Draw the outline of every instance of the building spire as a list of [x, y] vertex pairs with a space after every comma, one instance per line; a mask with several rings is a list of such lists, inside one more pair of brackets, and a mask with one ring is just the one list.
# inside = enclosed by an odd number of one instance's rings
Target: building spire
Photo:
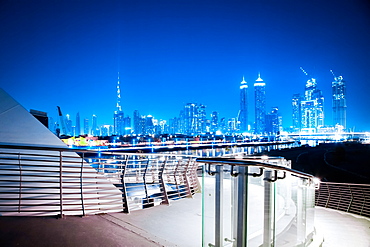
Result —
[[120, 84], [120, 80], [119, 73], [118, 71], [118, 75], [117, 90], [117, 102], [116, 106], [117, 108], [117, 112], [118, 112], [122, 111], [121, 104], [121, 95]]
[[263, 82], [263, 80], [260, 75], [260, 71], [258, 74], [258, 79], [255, 81], [259, 82]]

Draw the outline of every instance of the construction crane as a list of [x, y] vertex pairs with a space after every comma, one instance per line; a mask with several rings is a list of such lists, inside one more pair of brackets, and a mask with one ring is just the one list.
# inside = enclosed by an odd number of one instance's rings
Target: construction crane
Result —
[[67, 134], [65, 124], [63, 117], [62, 112], [59, 106], [57, 106], [58, 110], [59, 117], [62, 129], [62, 134], [66, 135]]
[[330, 70], [330, 71], [332, 74], [334, 78], [335, 80], [336, 78], [336, 77], [333, 71], [334, 70]]
[[308, 76], [309, 76], [307, 72], [301, 67], [300, 68], [305, 75]]

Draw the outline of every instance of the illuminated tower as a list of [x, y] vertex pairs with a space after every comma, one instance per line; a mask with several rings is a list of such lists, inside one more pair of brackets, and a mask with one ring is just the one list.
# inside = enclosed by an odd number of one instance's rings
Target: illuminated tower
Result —
[[211, 126], [210, 128], [211, 132], [215, 133], [218, 129], [218, 112], [214, 111], [213, 113], [212, 111], [211, 118]]
[[68, 114], [66, 114], [65, 123], [67, 131], [67, 135], [73, 136], [71, 135], [73, 135], [72, 130], [72, 120], [70, 119], [70, 115]]
[[240, 87], [240, 106], [239, 117], [238, 121], [240, 122], [240, 132], [247, 132], [248, 130], [248, 87], [247, 83], [244, 79], [244, 75]]
[[[311, 132], [315, 132], [318, 128], [324, 126], [324, 99], [323, 94], [321, 90], [317, 89], [317, 84], [315, 78], [311, 78], [306, 82], [304, 98], [301, 102], [301, 126], [302, 130]], [[308, 77], [308, 74], [301, 68], [301, 69]]]
[[201, 104], [192, 103], [188, 103], [184, 106], [184, 110], [182, 112], [181, 116], [183, 123], [183, 132], [190, 135], [194, 135], [204, 133], [206, 128], [206, 106]]
[[81, 133], [80, 117], [79, 112], [76, 114], [76, 131], [75, 136], [79, 136]]
[[346, 107], [347, 109], [346, 102], [346, 86], [342, 76], [336, 77], [332, 71], [331, 71], [334, 77], [334, 81], [332, 83], [332, 89], [333, 99], [332, 103], [333, 107], [333, 125], [339, 125], [343, 126], [344, 130], [346, 127]]
[[116, 110], [114, 113], [114, 134], [119, 136], [125, 134], [124, 118], [124, 114], [121, 107], [121, 96], [119, 72], [118, 73], [117, 92], [117, 97]]
[[258, 74], [258, 78], [254, 84], [255, 98], [255, 133], [260, 134], [264, 133], [265, 131], [265, 126], [266, 106], [266, 85]]
[[92, 124], [91, 135], [96, 136], [100, 136], [100, 132], [97, 124], [97, 117], [98, 116], [94, 115], [92, 117]]
[[299, 94], [294, 94], [292, 100], [292, 116], [293, 124], [292, 126], [294, 130], [300, 130], [301, 128], [301, 106], [302, 96]]
[[89, 120], [90, 119], [86, 118], [84, 120], [84, 134], [86, 135], [90, 134], [89, 127]]

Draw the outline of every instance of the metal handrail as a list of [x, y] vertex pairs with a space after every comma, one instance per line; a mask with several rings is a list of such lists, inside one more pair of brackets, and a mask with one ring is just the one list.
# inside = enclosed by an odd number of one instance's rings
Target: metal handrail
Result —
[[315, 197], [315, 205], [355, 214], [367, 217], [370, 217], [370, 184], [357, 184], [343, 183], [325, 182], [321, 182], [319, 188], [316, 192]]
[[[104, 151], [65, 148], [61, 147], [7, 144], [0, 143], [0, 215], [28, 215], [32, 216], [53, 215], [83, 215], [121, 211], [126, 212], [145, 206], [150, 206], [162, 203], [168, 203], [168, 199], [175, 199], [190, 196], [200, 189], [199, 184], [192, 176], [196, 176], [197, 165], [194, 161], [196, 156], [171, 154], [143, 153], [127, 153]], [[146, 192], [144, 198], [139, 194], [144, 191], [144, 187]], [[184, 166], [184, 168], [176, 169], [177, 166]], [[161, 190], [156, 191], [159, 185]], [[168, 162], [164, 167], [163, 162]], [[171, 185], [171, 188], [164, 188]], [[137, 202], [136, 199], [143, 200]]]
[[[241, 158], [243, 159], [237, 158], [197, 158], [196, 161], [201, 163], [214, 164], [221, 164], [225, 165], [242, 166], [246, 167], [249, 166], [253, 166], [257, 167], [266, 168], [288, 172], [289, 172], [294, 176], [301, 177], [309, 179], [313, 179], [314, 177], [312, 175], [292, 169], [287, 167], [275, 165], [266, 162], [262, 162], [261, 159], [257, 161], [256, 159], [252, 159], [248, 158]], [[269, 160], [274, 159], [280, 159], [282, 158], [276, 157], [269, 157]]]
[[[99, 154], [116, 155], [128, 155], [149, 156], [161, 156], [165, 157], [169, 155], [169, 154], [154, 153], [146, 153], [124, 152], [119, 152], [112, 150], [111, 152], [109, 149], [93, 150], [88, 149], [72, 148], [64, 147], [66, 148], [51, 146], [41, 146], [29, 145], [21, 144], [23, 145], [14, 144], [0, 143], [0, 149], [4, 148], [5, 149], [9, 148], [12, 149], [25, 149], [30, 150], [51, 151], [57, 151], [73, 153], [95, 153]], [[195, 158], [200, 156], [190, 155], [174, 154], [170, 154], [172, 156], [184, 157]], [[32, 155], [34, 154], [29, 154]]]

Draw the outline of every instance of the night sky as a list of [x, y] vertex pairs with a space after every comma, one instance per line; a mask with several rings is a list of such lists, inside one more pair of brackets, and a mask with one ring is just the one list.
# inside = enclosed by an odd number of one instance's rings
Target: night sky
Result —
[[292, 125], [291, 97], [295, 93], [303, 93], [307, 78], [299, 68], [302, 67], [317, 80], [318, 88], [324, 91], [325, 99], [325, 123], [331, 126], [331, 83], [333, 79], [330, 69], [338, 76], [342, 75], [347, 83], [347, 127], [357, 130], [370, 130], [370, 84], [369, 80], [370, 52], [370, 4], [365, 1], [353, 0], [299, 1], [295, 0], [213, 1], [189, 1], [183, 0], [159, 1], [64, 1], [25, 1], [1, 0], [0, 8], [0, 86], [26, 108], [44, 111], [56, 120], [58, 106], [75, 121], [76, 112], [80, 112], [81, 118], [90, 118], [95, 113], [98, 117], [98, 124], [112, 124], [116, 101], [117, 72], [120, 72], [122, 95], [122, 110], [131, 117], [136, 108], [143, 115], [151, 114], [158, 119], [168, 119], [178, 115], [184, 104], [194, 102], [206, 105], [208, 117], [213, 110], [228, 118], [236, 117], [239, 109], [239, 86], [243, 76], [249, 85], [249, 119], [254, 120], [254, 106], [253, 85], [259, 74], [266, 83], [267, 99], [267, 110], [277, 105], [282, 113], [284, 128]]

